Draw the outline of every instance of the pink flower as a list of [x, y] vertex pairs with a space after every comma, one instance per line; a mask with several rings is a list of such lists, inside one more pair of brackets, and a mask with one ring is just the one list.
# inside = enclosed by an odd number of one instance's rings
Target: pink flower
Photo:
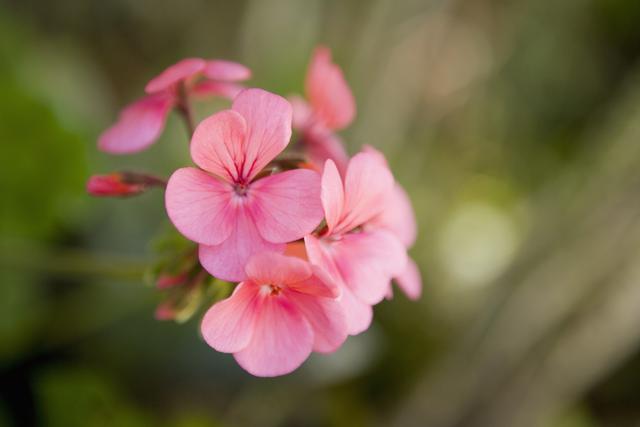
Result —
[[315, 49], [306, 77], [305, 90], [308, 102], [298, 97], [293, 97], [291, 101], [294, 109], [294, 127], [302, 132], [302, 141], [312, 162], [321, 167], [326, 159], [332, 159], [342, 173], [348, 162], [348, 156], [342, 143], [334, 132], [343, 129], [351, 123], [355, 115], [355, 104], [353, 96], [345, 80], [341, 69], [332, 62], [330, 49], [321, 46]]
[[250, 70], [240, 64], [228, 61], [216, 60], [207, 61], [199, 58], [184, 59], [168, 68], [148, 83], [145, 89], [147, 95], [126, 107], [121, 113], [117, 122], [99, 136], [98, 147], [103, 151], [114, 154], [124, 154], [140, 151], [151, 145], [160, 135], [164, 127], [169, 111], [175, 107], [179, 107], [187, 95], [199, 96], [216, 95], [232, 98], [243, 88], [235, 82], [250, 78]]
[[304, 237], [309, 260], [327, 271], [342, 288], [341, 303], [345, 309], [349, 334], [357, 334], [367, 329], [372, 319], [372, 305], [378, 303], [388, 294], [391, 278], [397, 276], [404, 271], [407, 262], [406, 249], [399, 239], [391, 232], [370, 222], [384, 210], [384, 204], [393, 188], [394, 181], [390, 171], [372, 153], [359, 153], [350, 160], [343, 181], [334, 162], [327, 159], [322, 178], [321, 197], [326, 219], [327, 229], [318, 237], [311, 235]]
[[221, 111], [202, 121], [194, 133], [191, 144], [191, 158], [201, 169], [188, 167], [177, 170], [170, 178], [166, 192], [166, 208], [171, 221], [184, 236], [200, 244], [199, 251], [200, 262], [211, 274], [224, 280], [239, 281], [245, 278], [245, 264], [252, 255], [266, 251], [283, 252], [286, 243], [299, 239], [312, 232], [322, 219], [322, 207], [320, 201], [320, 180], [317, 172], [306, 169], [298, 169], [261, 177], [257, 176], [261, 170], [285, 148], [291, 136], [291, 106], [284, 98], [259, 89], [247, 89], [237, 96], [230, 110]]
[[346, 321], [341, 307], [335, 299], [339, 294], [339, 289], [320, 269], [300, 259], [273, 253], [262, 253], [251, 258], [246, 267], [246, 280], [238, 285], [230, 297], [213, 305], [205, 315], [201, 325], [202, 334], [207, 343], [218, 351], [233, 354], [238, 363], [251, 374], [266, 377], [282, 375], [293, 371], [305, 361], [312, 351], [327, 353], [335, 351], [346, 339]]
[[[417, 235], [417, 224], [413, 208], [410, 200], [405, 190], [396, 182], [392, 191], [388, 193], [381, 212], [369, 222], [370, 226], [378, 227], [389, 230], [398, 238], [407, 249], [414, 245]], [[393, 279], [409, 298], [415, 300], [421, 296], [422, 288], [421, 276], [418, 268], [415, 262], [409, 258], [405, 270]], [[365, 146], [362, 150], [375, 156], [381, 164], [387, 167], [387, 163], [382, 153], [370, 146]], [[392, 289], [390, 286], [388, 297], [392, 297]]]

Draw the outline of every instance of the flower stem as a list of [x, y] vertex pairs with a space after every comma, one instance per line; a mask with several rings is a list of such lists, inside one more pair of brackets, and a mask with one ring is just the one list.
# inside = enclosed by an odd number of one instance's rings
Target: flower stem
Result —
[[147, 187], [153, 187], [166, 188], [167, 180], [163, 178], [153, 175], [144, 173], [125, 171], [119, 173], [125, 182], [132, 184], [138, 184], [143, 185]]
[[195, 127], [192, 110], [189, 102], [189, 98], [184, 82], [180, 82], [178, 86], [178, 102], [176, 108], [185, 123], [187, 130], [189, 138], [189, 144], [195, 129]]

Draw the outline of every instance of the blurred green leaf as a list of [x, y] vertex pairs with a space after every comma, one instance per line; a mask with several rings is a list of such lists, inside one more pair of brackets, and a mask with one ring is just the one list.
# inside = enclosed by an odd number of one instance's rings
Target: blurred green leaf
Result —
[[43, 412], [43, 417], [48, 427], [132, 427], [158, 425], [152, 421], [151, 417], [128, 401], [127, 397], [111, 382], [93, 371], [79, 368], [63, 367], [57, 367], [42, 373], [38, 379], [37, 384], [38, 395]]
[[42, 296], [42, 289], [32, 275], [22, 274], [7, 270], [2, 272], [0, 291], [0, 343], [0, 360], [7, 360], [22, 352], [30, 346], [33, 337], [38, 330], [45, 314], [44, 300]]
[[73, 197], [83, 193], [86, 170], [83, 145], [80, 138], [62, 127], [51, 110], [36, 98], [15, 84], [8, 75], [0, 76], [0, 91], [3, 101], [0, 105], [0, 141], [0, 158], [4, 159], [2, 170], [2, 180], [0, 191], [4, 197], [0, 220], [4, 236], [36, 238], [50, 235], [56, 228]]
[[564, 412], [560, 415], [551, 423], [546, 427], [595, 427], [598, 425], [584, 407], [574, 407]]
[[175, 421], [168, 423], [167, 427], [222, 427], [223, 424], [215, 421], [212, 421], [210, 417], [204, 414], [198, 414], [198, 410], [186, 412], [177, 417]]

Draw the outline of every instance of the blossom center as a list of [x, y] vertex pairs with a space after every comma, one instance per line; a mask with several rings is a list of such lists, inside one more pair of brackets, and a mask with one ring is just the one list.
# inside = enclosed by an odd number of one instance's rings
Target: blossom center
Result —
[[260, 287], [261, 292], [263, 295], [274, 296], [278, 296], [282, 292], [282, 288], [280, 286], [272, 284], [261, 284]]
[[249, 187], [250, 186], [246, 183], [243, 182], [233, 183], [233, 189], [236, 195], [244, 197], [246, 197]]

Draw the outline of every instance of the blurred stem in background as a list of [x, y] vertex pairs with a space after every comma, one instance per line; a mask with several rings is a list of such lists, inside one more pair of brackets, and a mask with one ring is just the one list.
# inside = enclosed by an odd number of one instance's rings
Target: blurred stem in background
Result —
[[42, 247], [35, 246], [31, 243], [13, 243], [3, 245], [0, 249], [0, 268], [21, 271], [35, 272], [65, 278], [104, 278], [139, 282], [143, 276], [149, 264], [148, 260], [140, 259], [128, 256], [101, 254], [84, 250], [70, 248], [51, 251]]

